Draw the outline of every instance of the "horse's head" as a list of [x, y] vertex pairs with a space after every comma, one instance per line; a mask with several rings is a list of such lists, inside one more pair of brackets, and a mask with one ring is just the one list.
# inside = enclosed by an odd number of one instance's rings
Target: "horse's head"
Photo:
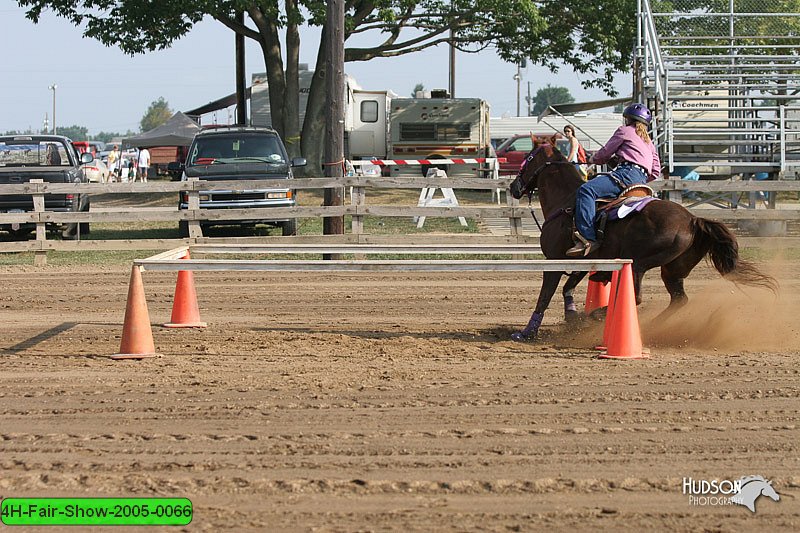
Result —
[[766, 485], [762, 486], [761, 490], [761, 494], [770, 498], [775, 501], [780, 501], [780, 496], [772, 486], [772, 481], [766, 483]]
[[533, 137], [533, 148], [525, 159], [520, 168], [515, 179], [510, 186], [510, 193], [516, 199], [520, 199], [523, 195], [530, 194], [539, 187], [538, 179], [540, 174], [554, 162], [559, 161], [566, 161], [566, 159], [556, 147], [556, 134], [548, 138]]

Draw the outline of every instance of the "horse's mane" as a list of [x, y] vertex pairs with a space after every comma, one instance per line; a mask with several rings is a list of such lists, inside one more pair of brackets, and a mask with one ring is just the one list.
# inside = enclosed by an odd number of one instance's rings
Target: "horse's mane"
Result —
[[[562, 186], [570, 185], [572, 188], [571, 192], [565, 196], [566, 201], [562, 207], [567, 207], [574, 206], [577, 192], [580, 187], [584, 182], [575, 166], [569, 162], [564, 154], [558, 149], [556, 141], [557, 137], [554, 135], [545, 139], [536, 139], [533, 143], [533, 151], [541, 147], [545, 156], [546, 161], [558, 163], [561, 175], [559, 177]], [[566, 181], [570, 179], [574, 182]], [[541, 192], [541, 184], [539, 188]]]
[[739, 481], [742, 487], [743, 486], [751, 482], [755, 481], [759, 481], [768, 483], [770, 482], [763, 477], [764, 476], [758, 475], [752, 475], [750, 476], [742, 477]]

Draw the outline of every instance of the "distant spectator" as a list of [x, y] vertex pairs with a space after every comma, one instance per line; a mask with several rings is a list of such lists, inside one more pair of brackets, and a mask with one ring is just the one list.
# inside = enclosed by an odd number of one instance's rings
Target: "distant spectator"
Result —
[[139, 174], [141, 182], [147, 182], [147, 176], [150, 165], [150, 155], [149, 151], [145, 148], [139, 148], [138, 164]]
[[575, 135], [574, 128], [570, 125], [564, 125], [563, 132], [570, 144], [569, 153], [567, 157], [568, 161], [574, 164], [575, 167], [579, 172], [584, 180], [586, 180], [588, 168], [586, 163], [588, 162], [585, 150], [584, 149]]
[[[682, 180], [697, 181], [701, 178], [699, 174], [693, 167], [680, 166], [675, 166], [672, 176], [678, 177]], [[692, 200], [696, 200], [700, 198], [699, 194], [693, 191], [689, 191], [682, 194], [683, 197]]]
[[111, 151], [108, 155], [107, 164], [109, 171], [109, 181], [111, 182], [115, 181], [115, 178], [118, 174], [118, 169], [119, 155], [118, 146], [114, 145]]
[[135, 182], [136, 177], [136, 173], [135, 164], [133, 156], [130, 156], [126, 164], [123, 158], [122, 164], [127, 166], [122, 170], [124, 177], [124, 181], [129, 182]]

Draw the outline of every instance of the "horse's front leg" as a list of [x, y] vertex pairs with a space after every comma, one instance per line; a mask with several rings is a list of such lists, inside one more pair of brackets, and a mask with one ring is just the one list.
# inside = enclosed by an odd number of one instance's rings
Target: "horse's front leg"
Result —
[[563, 272], [544, 272], [542, 285], [535, 309], [527, 325], [523, 330], [516, 332], [511, 335], [512, 340], [521, 341], [535, 338], [542, 323], [544, 312], [547, 309], [560, 281]]
[[583, 271], [573, 272], [569, 274], [562, 290], [564, 305], [565, 320], [570, 321], [580, 317], [576, 307], [573, 294], [576, 287], [582, 280], [586, 276], [587, 272]]

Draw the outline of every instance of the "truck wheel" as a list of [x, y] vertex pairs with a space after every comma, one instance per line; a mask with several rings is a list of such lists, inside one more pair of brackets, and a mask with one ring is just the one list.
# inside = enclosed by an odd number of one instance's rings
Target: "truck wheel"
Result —
[[181, 238], [188, 238], [189, 234], [188, 221], [179, 221], [179, 234]]
[[281, 230], [283, 236], [292, 236], [297, 235], [297, 219], [291, 219], [280, 223]]
[[28, 239], [33, 231], [34, 230], [30, 228], [22, 227], [17, 230], [9, 230], [10, 235], [11, 239], [15, 241], [19, 241], [28, 240]]
[[[80, 236], [88, 235], [90, 231], [90, 223], [86, 222], [67, 224], [62, 233], [62, 237], [66, 239], [73, 240], [78, 238], [78, 228], [80, 225]], [[76, 211], [81, 212], [89, 212], [90, 208], [90, 199], [88, 195], [82, 194], [78, 199]]]

